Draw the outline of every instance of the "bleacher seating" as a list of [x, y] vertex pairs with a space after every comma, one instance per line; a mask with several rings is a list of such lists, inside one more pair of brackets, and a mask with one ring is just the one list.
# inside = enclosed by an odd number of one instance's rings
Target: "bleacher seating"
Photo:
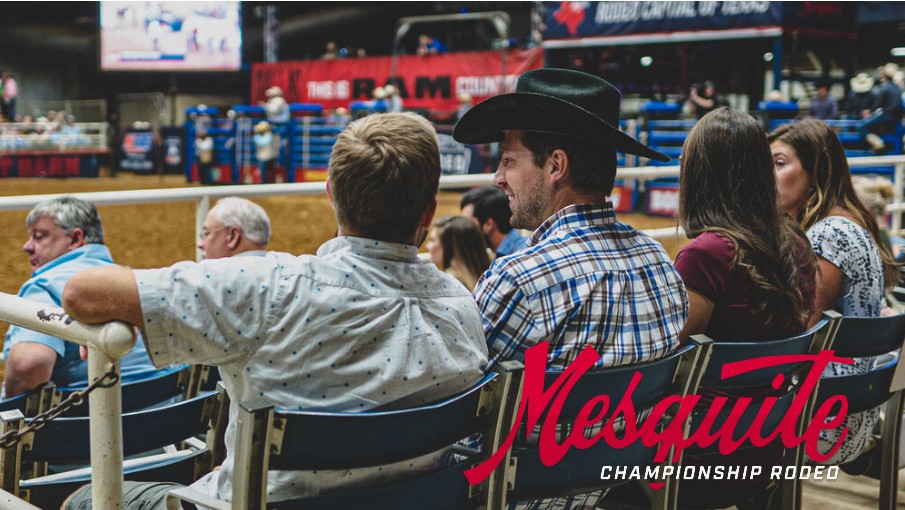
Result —
[[848, 413], [856, 413], [882, 405], [885, 411], [879, 443], [872, 451], [868, 450], [863, 453], [877, 460], [876, 470], [871, 470], [869, 464], [865, 474], [880, 479], [879, 510], [892, 510], [897, 508], [897, 491], [899, 476], [900, 441], [902, 430], [902, 415], [905, 404], [905, 379], [902, 368], [899, 364], [905, 335], [905, 315], [877, 317], [843, 317], [835, 312], [826, 312], [825, 317], [833, 322], [836, 329], [831, 342], [827, 347], [833, 349], [837, 356], [848, 358], [860, 358], [880, 356], [882, 361], [878, 361], [867, 373], [831, 378], [820, 379], [814, 410], [828, 399], [842, 394], [848, 401]]

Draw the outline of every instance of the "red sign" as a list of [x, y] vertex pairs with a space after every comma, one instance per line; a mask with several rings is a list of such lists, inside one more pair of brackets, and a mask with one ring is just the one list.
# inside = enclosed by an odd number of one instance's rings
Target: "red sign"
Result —
[[523, 72], [543, 66], [543, 48], [536, 48], [528, 50], [510, 50], [504, 54], [498, 51], [474, 52], [418, 56], [410, 55], [397, 57], [395, 77], [393, 73], [392, 56], [324, 60], [294, 61], [252, 64], [251, 103], [265, 100], [264, 92], [268, 87], [277, 86], [281, 88], [287, 101], [291, 103], [317, 103], [327, 108], [348, 107], [351, 102], [371, 100], [372, 91], [378, 86], [393, 84], [399, 92], [405, 108], [413, 108], [452, 111], [458, 108], [458, 93], [469, 93], [475, 103], [488, 97], [513, 90], [518, 77]]

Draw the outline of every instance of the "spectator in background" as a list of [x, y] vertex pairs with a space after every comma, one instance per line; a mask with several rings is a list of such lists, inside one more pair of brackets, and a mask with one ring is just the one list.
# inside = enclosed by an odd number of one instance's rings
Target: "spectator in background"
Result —
[[327, 41], [325, 48], [325, 52], [322, 54], [321, 59], [328, 60], [332, 60], [338, 58], [337, 46], [334, 41]]
[[2, 115], [6, 118], [8, 122], [16, 122], [16, 104], [18, 92], [17, 87], [17, 82], [9, 72], [3, 72], [0, 76], [3, 85], [2, 90], [2, 102], [0, 102], [0, 109], [2, 109]]
[[527, 240], [518, 230], [513, 228], [510, 221], [512, 215], [509, 204], [509, 199], [505, 193], [494, 186], [486, 186], [470, 190], [464, 194], [460, 202], [460, 208], [462, 216], [471, 219], [478, 227], [482, 233], [488, 246], [494, 253], [498, 257], [511, 254], [525, 247]]
[[483, 237], [474, 222], [462, 216], [445, 216], [435, 221], [426, 246], [432, 263], [455, 278], [466, 287], [469, 291], [473, 291], [478, 280], [483, 273], [490, 266], [490, 258], [487, 247]]
[[284, 98], [282, 88], [273, 86], [265, 90], [265, 96], [268, 98], [264, 106], [265, 111], [268, 121], [272, 123], [281, 124], [288, 122], [290, 119], [290, 111], [288, 103]]
[[875, 84], [873, 92], [876, 99], [876, 109], [859, 124], [859, 132], [874, 151], [881, 151], [885, 149], [885, 143], [880, 134], [894, 133], [901, 122], [902, 114], [902, 90], [893, 82], [893, 78], [899, 70], [899, 66], [891, 62], [878, 68], [881, 83]]
[[256, 156], [259, 166], [262, 182], [273, 182], [273, 173], [275, 162], [277, 155], [277, 148], [276, 141], [272, 133], [272, 126], [266, 121], [260, 121], [254, 127], [253, 141], [255, 146]]
[[[482, 334], [480, 314], [469, 291], [431, 264], [420, 264], [417, 249], [429, 230], [436, 206], [440, 169], [439, 142], [431, 123], [413, 113], [372, 115], [356, 121], [338, 136], [328, 168], [328, 197], [335, 211], [340, 234], [322, 245], [316, 255], [295, 256], [272, 252], [263, 257], [183, 262], [169, 268], [137, 271], [122, 267], [100, 268], [76, 276], [66, 288], [64, 307], [74, 318], [93, 324], [119, 319], [143, 327], [156, 364], [178, 360], [219, 366], [231, 401], [226, 437], [226, 459], [219, 470], [211, 472], [193, 484], [193, 489], [231, 502], [231, 479], [236, 451], [234, 442], [239, 402], [251, 399], [284, 407], [347, 412], [400, 409], [432, 403], [469, 388], [482, 378], [487, 352]], [[269, 502], [327, 493], [388, 476], [416, 476], [442, 466], [447, 452], [437, 452], [395, 464], [348, 470], [271, 472], [266, 494]], [[151, 508], [164, 508], [163, 500], [173, 484], [142, 485], [126, 481], [126, 508], [137, 508], [131, 496], [140, 495]], [[75, 493], [76, 501], [90, 496], [90, 487]]]
[[711, 111], [723, 106], [728, 106], [728, 102], [723, 96], [716, 93], [715, 86], [712, 81], [707, 81], [702, 84], [695, 84], [691, 87], [687, 101], [693, 111], [699, 119]]
[[850, 79], [850, 91], [846, 101], [846, 118], [853, 120], [860, 120], [868, 117], [876, 107], [876, 99], [871, 92], [874, 84], [873, 78], [868, 73], [860, 73]]
[[384, 87], [377, 87], [372, 91], [373, 105], [373, 109], [377, 112], [386, 112], [389, 106], [389, 105], [386, 99], [387, 94]]
[[416, 52], [419, 55], [430, 55], [447, 53], [448, 51], [445, 45], [438, 40], [426, 34], [421, 34], [418, 39], [418, 46]]
[[[28, 255], [32, 270], [31, 278], [23, 284], [18, 293], [20, 297], [50, 305], [60, 306], [65, 285], [72, 275], [86, 268], [113, 265], [111, 253], [104, 244], [104, 234], [100, 217], [94, 205], [74, 197], [68, 196], [40, 202], [29, 212], [26, 221], [29, 237], [23, 248]], [[11, 325], [3, 343], [5, 362], [4, 386], [6, 399], [32, 390], [49, 381], [60, 387], [87, 385], [87, 362], [80, 358], [79, 345], [35, 331]], [[133, 349], [121, 359], [122, 381], [127, 382], [143, 379], [157, 372], [148, 356], [143, 342], [139, 340]]]
[[236, 256], [263, 256], [270, 237], [270, 220], [265, 210], [260, 206], [246, 199], [237, 197], [227, 197], [219, 200], [206, 216], [197, 247], [203, 251], [205, 260]]
[[834, 119], [838, 117], [838, 103], [834, 97], [829, 94], [830, 81], [826, 78], [822, 78], [815, 81], [816, 93], [815, 97], [811, 99], [809, 107], [809, 116], [819, 119]]
[[213, 183], [212, 172], [215, 165], [215, 161], [214, 142], [212, 136], [203, 128], [199, 128], [196, 134], [196, 138], [194, 144], [194, 149], [197, 162], [200, 183], [205, 186]]
[[383, 88], [387, 97], [387, 113], [401, 113], [403, 110], [403, 101], [398, 91], [394, 85], [388, 84]]
[[473, 99], [471, 95], [467, 93], [463, 92], [459, 93], [457, 97], [459, 104], [457, 111], [457, 120], [460, 120], [465, 114], [472, 106]]

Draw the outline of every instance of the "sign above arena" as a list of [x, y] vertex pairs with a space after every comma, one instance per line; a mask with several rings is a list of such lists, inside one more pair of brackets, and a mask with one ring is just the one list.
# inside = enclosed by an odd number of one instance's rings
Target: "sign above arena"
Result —
[[[568, 40], [601, 39], [600, 44], [619, 44], [611, 39], [623, 36], [634, 36], [626, 39], [623, 44], [669, 42], [682, 33], [687, 40], [718, 39], [721, 31], [732, 31], [732, 37], [777, 36], [784, 30], [818, 30], [823, 35], [852, 36], [855, 32], [855, 5], [837, 2], [703, 1], [684, 1], [668, 2], [656, 1], [552, 2], [544, 2], [545, 46], [552, 47], [568, 44]], [[669, 33], [669, 41], [663, 38]]]
[[349, 107], [350, 102], [371, 100], [374, 88], [394, 84], [406, 109], [425, 109], [454, 112], [458, 106], [458, 96], [463, 93], [471, 96], [474, 103], [491, 96], [513, 90], [519, 74], [543, 66], [543, 48], [535, 48], [530, 50], [492, 51], [431, 55], [408, 55], [398, 57], [395, 75], [391, 75], [393, 64], [390, 56], [321, 60], [293, 61], [254, 64], [252, 69], [251, 97], [253, 102], [264, 99], [266, 88], [279, 85], [289, 103], [317, 103], [326, 108]]

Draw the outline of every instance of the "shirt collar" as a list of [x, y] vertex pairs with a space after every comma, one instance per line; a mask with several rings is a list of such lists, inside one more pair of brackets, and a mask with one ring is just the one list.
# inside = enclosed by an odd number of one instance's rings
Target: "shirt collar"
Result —
[[610, 225], [616, 222], [615, 212], [610, 201], [596, 203], [574, 204], [565, 207], [546, 220], [541, 226], [537, 228], [529, 241], [527, 246], [533, 246], [552, 235], [556, 231], [564, 229], [575, 229], [589, 226]]
[[105, 245], [93, 243], [89, 243], [65, 253], [33, 271], [32, 276], [37, 276], [68, 262], [81, 258], [85, 258], [100, 259], [112, 263], [112, 257], [108, 249]]
[[349, 236], [341, 236], [330, 240], [321, 245], [317, 251], [317, 257], [327, 257], [340, 255], [344, 253], [352, 253], [358, 256], [407, 262], [419, 262], [417, 246], [389, 242], [366, 238]]

